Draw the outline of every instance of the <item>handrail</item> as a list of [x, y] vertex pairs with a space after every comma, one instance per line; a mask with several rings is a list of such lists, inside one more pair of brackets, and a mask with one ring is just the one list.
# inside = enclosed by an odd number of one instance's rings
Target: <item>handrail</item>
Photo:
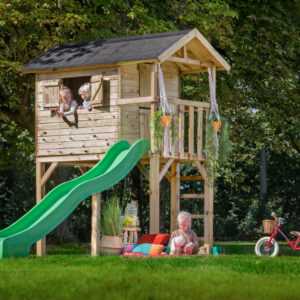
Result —
[[169, 100], [170, 103], [172, 104], [179, 105], [192, 106], [205, 108], [209, 108], [210, 106], [209, 102], [203, 102], [190, 100], [184, 99], [182, 99], [170, 97]]
[[[171, 106], [173, 106], [173, 110], [175, 115], [173, 128], [175, 124], [175, 136], [171, 131], [172, 129], [168, 129], [171, 142], [171, 151], [169, 154], [170, 157], [177, 157], [182, 158], [197, 159], [199, 160], [204, 158], [203, 151], [205, 144], [205, 125], [208, 117], [210, 104], [206, 102], [202, 102], [172, 98], [169, 101]], [[166, 154], [167, 150], [162, 152]], [[166, 148], [166, 144], [162, 145]], [[188, 123], [187, 127], [185, 123]]]
[[139, 97], [123, 98], [116, 99], [116, 105], [124, 105], [137, 104], [148, 103], [157, 102], [157, 101], [154, 97], [150, 96], [143, 96]]
[[204, 156], [203, 152], [205, 145], [205, 126], [209, 113], [210, 104], [206, 102], [195, 101], [169, 97], [168, 100], [173, 112], [171, 124], [163, 135], [168, 134], [169, 143], [161, 141], [161, 145], [156, 145], [154, 128], [150, 129], [150, 120], [153, 120], [154, 116], [153, 115], [158, 108], [158, 102], [152, 102], [148, 113], [143, 112], [140, 116], [141, 137], [150, 137], [151, 143], [151, 151], [159, 151], [164, 157], [168, 158], [188, 160], [203, 160]]

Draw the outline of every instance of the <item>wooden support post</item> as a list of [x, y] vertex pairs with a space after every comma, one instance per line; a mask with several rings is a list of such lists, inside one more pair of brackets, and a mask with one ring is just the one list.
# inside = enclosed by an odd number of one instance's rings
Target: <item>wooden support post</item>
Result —
[[157, 83], [157, 65], [156, 63], [152, 65], [150, 79], [150, 96], [154, 99], [156, 98], [157, 94], [157, 88], [158, 90]]
[[204, 243], [208, 245], [210, 248], [213, 244], [213, 208], [214, 190], [213, 183], [210, 183], [208, 179], [206, 177], [204, 185]]
[[160, 229], [160, 223], [159, 225], [160, 215], [160, 191], [159, 174], [160, 160], [158, 152], [153, 154], [151, 154], [150, 159], [150, 174], [149, 179], [150, 197], [150, 233], [158, 233]]
[[183, 156], [184, 154], [184, 127], [185, 129], [184, 122], [184, 105], [179, 105], [179, 112], [178, 129], [179, 149], [179, 157]]
[[101, 193], [97, 193], [92, 196], [91, 210], [92, 208], [91, 223], [91, 256], [96, 256], [99, 254], [100, 242], [100, 228], [101, 208]]
[[205, 243], [209, 249], [213, 244], [213, 211], [214, 191], [214, 187], [213, 182], [209, 181], [212, 180], [208, 178], [207, 172], [203, 164], [202, 165], [199, 161], [195, 161], [195, 165], [196, 165], [201, 175], [204, 180], [204, 245]]
[[197, 125], [197, 153], [198, 157], [203, 157], [202, 148], [203, 150], [203, 109], [199, 107], [198, 106]]
[[170, 207], [171, 205], [170, 224], [170, 232], [174, 231], [177, 227], [177, 216], [179, 212], [180, 208], [180, 164], [176, 162], [174, 162], [171, 167], [171, 171], [170, 186], [171, 194], [170, 198], [171, 200]]
[[183, 47], [183, 58], [188, 58], [187, 52], [187, 48], [185, 44]]
[[[158, 87], [157, 86], [157, 66], [159, 66], [155, 63], [156, 64], [153, 64], [151, 69], [150, 84], [150, 95], [152, 98], [153, 99], [157, 100]], [[150, 128], [150, 136], [151, 152], [153, 153], [158, 151], [158, 150], [155, 144], [155, 133], [153, 129], [154, 128]], [[157, 108], [157, 103], [151, 103], [150, 106], [150, 119], [152, 120], [154, 116], [154, 114]]]
[[[157, 152], [158, 151], [155, 140], [155, 135], [154, 128], [151, 127], [150, 130], [150, 147], [151, 153]], [[151, 103], [150, 106], [150, 119], [152, 120], [154, 118], [154, 114], [156, 110], [156, 105], [155, 103]]]
[[193, 155], [194, 153], [194, 108], [195, 107], [191, 106], [189, 108], [189, 121], [188, 138], [188, 150], [190, 155]]
[[[36, 201], [37, 203], [41, 201], [45, 193], [45, 186], [42, 186], [42, 178], [45, 172], [45, 163], [43, 163], [36, 161]], [[44, 238], [36, 243], [36, 255], [38, 256], [42, 256], [46, 255], [46, 238]]]

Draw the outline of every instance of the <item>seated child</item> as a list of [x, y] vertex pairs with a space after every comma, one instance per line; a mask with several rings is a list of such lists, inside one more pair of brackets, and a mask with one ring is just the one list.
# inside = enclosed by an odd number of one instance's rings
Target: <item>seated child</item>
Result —
[[[62, 87], [59, 92], [59, 97], [60, 101], [59, 108], [57, 112], [57, 115], [61, 117], [69, 126], [73, 126], [78, 127], [77, 103], [75, 99], [74, 101], [73, 98], [71, 90], [67, 87]], [[74, 116], [75, 122], [70, 122], [72, 121], [68, 120], [66, 116], [71, 115], [73, 114]]]
[[183, 211], [178, 214], [177, 220], [179, 229], [175, 231], [171, 234], [170, 243], [170, 254], [173, 255], [185, 254], [189, 255], [197, 253], [199, 246], [198, 241], [198, 237], [192, 229], [191, 231], [191, 226], [192, 218], [190, 213]]
[[90, 83], [85, 83], [79, 88], [78, 93], [81, 97], [83, 101], [82, 106], [82, 108], [87, 110], [90, 111], [92, 110], [92, 107], [90, 99], [91, 95], [91, 88]]

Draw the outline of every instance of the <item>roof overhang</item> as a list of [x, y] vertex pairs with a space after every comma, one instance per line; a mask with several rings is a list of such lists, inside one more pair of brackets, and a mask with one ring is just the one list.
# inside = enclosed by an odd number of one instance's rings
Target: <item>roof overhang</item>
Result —
[[[219, 70], [230, 71], [230, 66], [227, 62], [208, 41], [196, 28], [189, 32], [170, 47], [160, 54], [158, 58], [161, 63], [168, 61], [172, 61], [179, 64], [186, 65], [190, 65], [194, 67], [189, 70], [182, 72], [184, 73], [193, 73], [200, 72], [206, 69], [210, 66], [215, 66]], [[190, 50], [193, 54], [193, 58], [184, 58], [177, 56], [173, 55], [184, 47], [190, 47]]]

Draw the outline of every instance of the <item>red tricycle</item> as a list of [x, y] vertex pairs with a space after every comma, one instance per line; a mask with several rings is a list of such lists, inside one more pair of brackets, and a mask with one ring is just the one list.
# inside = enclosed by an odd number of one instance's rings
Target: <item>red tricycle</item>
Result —
[[300, 231], [291, 231], [290, 234], [294, 237], [293, 239], [289, 239], [287, 235], [282, 231], [283, 224], [286, 223], [284, 219], [280, 217], [277, 217], [275, 213], [274, 212], [270, 215], [273, 217], [274, 221], [274, 225], [270, 232], [270, 236], [266, 236], [259, 239], [256, 244], [255, 247], [255, 252], [257, 256], [267, 256], [274, 257], [278, 255], [279, 251], [279, 245], [277, 241], [276, 242], [276, 237], [280, 234], [286, 240], [287, 244], [292, 250], [296, 251], [300, 251]]

